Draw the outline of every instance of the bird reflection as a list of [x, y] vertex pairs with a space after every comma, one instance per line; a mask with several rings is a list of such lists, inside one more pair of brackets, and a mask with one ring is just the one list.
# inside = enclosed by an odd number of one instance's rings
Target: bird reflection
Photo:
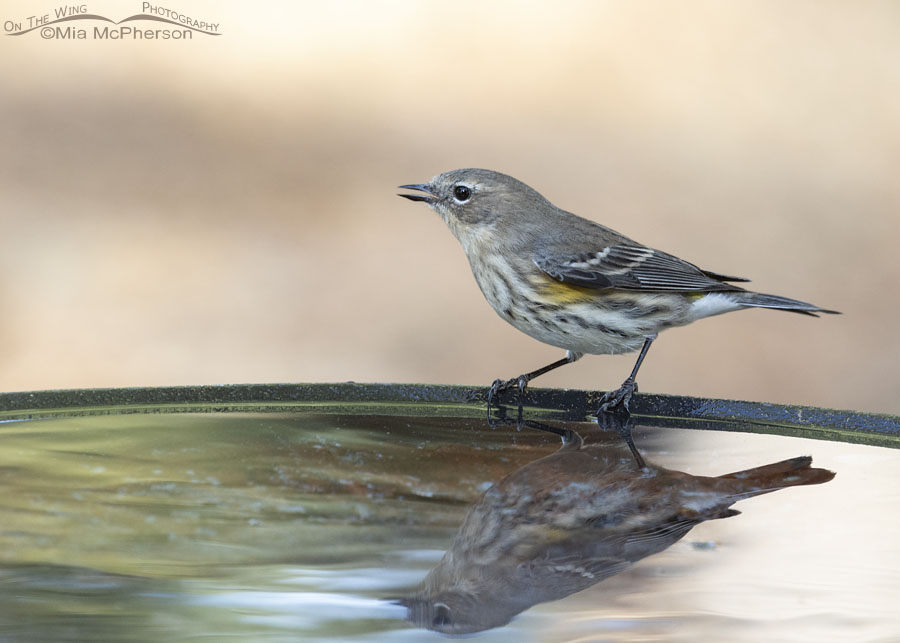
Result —
[[[538, 603], [556, 600], [585, 589], [628, 568], [632, 563], [668, 548], [700, 522], [739, 514], [730, 506], [739, 500], [789, 487], [824, 483], [835, 477], [833, 472], [811, 467], [811, 457], [800, 457], [717, 477], [697, 476], [635, 461], [616, 434], [594, 430], [589, 443], [572, 430], [539, 425], [562, 436], [564, 444], [558, 451], [521, 467], [494, 484], [468, 512], [448, 552], [410, 596], [400, 601], [408, 610], [407, 618], [418, 626], [448, 634], [466, 634], [502, 626], [519, 613]], [[628, 427], [614, 427], [624, 436]]]

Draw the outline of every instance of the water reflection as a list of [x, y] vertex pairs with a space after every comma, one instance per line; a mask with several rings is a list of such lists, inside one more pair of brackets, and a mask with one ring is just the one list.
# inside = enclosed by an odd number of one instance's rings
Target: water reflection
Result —
[[537, 604], [561, 599], [621, 572], [640, 559], [665, 550], [701, 522], [739, 514], [731, 506], [739, 500], [793, 486], [820, 484], [832, 479], [835, 473], [811, 467], [811, 457], [796, 458], [717, 477], [696, 476], [642, 462], [638, 453], [626, 449], [619, 436], [629, 435], [628, 426], [612, 426], [617, 432], [598, 431], [582, 436], [570, 430], [527, 422], [530, 427], [553, 431], [564, 439], [560, 450], [515, 470], [489, 488], [479, 502], [470, 508], [447, 553], [411, 595], [399, 601], [408, 608], [407, 618], [418, 626], [449, 634], [473, 633], [504, 625], [521, 612]]

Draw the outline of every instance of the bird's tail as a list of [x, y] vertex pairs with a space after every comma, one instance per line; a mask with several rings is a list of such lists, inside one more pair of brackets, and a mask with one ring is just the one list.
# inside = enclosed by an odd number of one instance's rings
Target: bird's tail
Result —
[[752, 307], [767, 308], [783, 310], [814, 316], [818, 316], [817, 313], [834, 314], [840, 314], [840, 311], [825, 309], [812, 304], [780, 296], [747, 291], [734, 294], [738, 304], [748, 308]]
[[829, 470], [811, 467], [812, 458], [808, 456], [803, 456], [734, 473], [719, 477], [719, 481], [729, 481], [733, 494], [742, 497], [749, 497], [778, 490], [787, 487], [820, 484], [827, 482], [834, 478], [835, 473]]

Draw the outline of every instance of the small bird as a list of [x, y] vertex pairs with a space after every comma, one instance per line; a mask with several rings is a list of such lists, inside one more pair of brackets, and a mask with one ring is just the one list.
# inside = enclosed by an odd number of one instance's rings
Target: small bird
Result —
[[558, 451], [515, 470], [489, 488], [468, 512], [445, 556], [409, 596], [397, 602], [407, 608], [407, 619], [420, 626], [447, 634], [467, 634], [505, 625], [517, 614], [541, 602], [559, 600], [621, 572], [639, 560], [667, 549], [700, 522], [739, 515], [731, 506], [740, 500], [790, 487], [826, 483], [836, 475], [831, 471], [811, 467], [811, 457], [801, 457], [716, 477], [697, 476], [649, 464], [638, 470], [619, 443], [612, 443], [600, 432], [579, 434], [568, 430]]
[[437, 175], [429, 183], [399, 186], [425, 194], [398, 194], [405, 198], [426, 203], [441, 216], [463, 247], [480, 290], [495, 311], [516, 328], [539, 341], [567, 350], [564, 358], [516, 378], [494, 381], [488, 395], [488, 407], [498, 393], [518, 386], [521, 396], [532, 379], [589, 354], [618, 354], [641, 351], [631, 373], [617, 390], [603, 394], [599, 411], [619, 411], [628, 414], [630, 401], [637, 390], [636, 376], [650, 346], [660, 331], [715, 315], [748, 308], [771, 308], [815, 316], [819, 313], [838, 314], [806, 302], [749, 291], [733, 283], [749, 280], [708, 271], [667, 253], [640, 244], [611, 229], [558, 208], [532, 188], [511, 176], [485, 169], [459, 169]]

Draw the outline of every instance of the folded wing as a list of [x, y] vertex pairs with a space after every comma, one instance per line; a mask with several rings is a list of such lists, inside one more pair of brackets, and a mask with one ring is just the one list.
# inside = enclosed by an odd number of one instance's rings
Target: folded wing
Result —
[[538, 250], [533, 257], [534, 264], [549, 276], [562, 282], [587, 288], [664, 291], [709, 292], [722, 291], [739, 291], [743, 289], [727, 282], [748, 280], [705, 271], [690, 263], [663, 252], [636, 244], [616, 244], [594, 251], [571, 254], [561, 254], [548, 250]]

